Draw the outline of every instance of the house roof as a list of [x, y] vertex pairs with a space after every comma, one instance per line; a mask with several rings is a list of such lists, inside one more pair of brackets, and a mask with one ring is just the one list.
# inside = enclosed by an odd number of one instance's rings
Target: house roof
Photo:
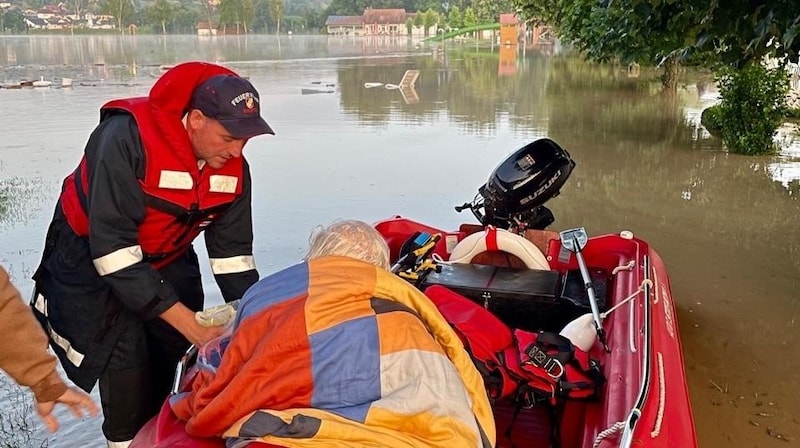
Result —
[[365, 9], [363, 16], [363, 20], [365, 24], [398, 24], [405, 23], [407, 18], [405, 9]]
[[518, 18], [515, 14], [507, 13], [503, 13], [505, 14], [500, 14], [499, 21], [500, 24], [517, 24], [518, 22]]
[[363, 25], [362, 16], [328, 16], [324, 26], [358, 26]]
[[49, 23], [43, 19], [37, 17], [29, 16], [25, 16], [24, 19], [34, 26], [45, 26]]

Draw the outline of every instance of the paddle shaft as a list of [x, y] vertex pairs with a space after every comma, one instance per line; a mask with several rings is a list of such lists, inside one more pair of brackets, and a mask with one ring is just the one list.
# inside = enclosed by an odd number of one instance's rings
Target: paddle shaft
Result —
[[598, 335], [605, 346], [604, 332], [598, 304], [597, 301], [593, 285], [588, 269], [582, 255], [581, 248], [577, 238], [574, 238], [575, 252], [576, 258], [578, 262], [580, 272], [585, 284], [588, 295], [594, 322]]

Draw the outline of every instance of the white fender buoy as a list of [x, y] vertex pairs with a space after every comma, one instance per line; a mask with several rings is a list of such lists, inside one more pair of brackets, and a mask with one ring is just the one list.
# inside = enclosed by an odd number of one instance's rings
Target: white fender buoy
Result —
[[569, 339], [573, 345], [587, 353], [597, 340], [597, 332], [595, 328], [593, 316], [590, 312], [582, 315], [570, 322], [563, 328], [559, 334]]
[[450, 255], [449, 261], [453, 263], [470, 263], [474, 257], [481, 253], [491, 250], [506, 252], [517, 257], [530, 269], [549, 270], [550, 266], [542, 252], [533, 243], [521, 236], [506, 230], [489, 226], [486, 230], [469, 235], [457, 244]]

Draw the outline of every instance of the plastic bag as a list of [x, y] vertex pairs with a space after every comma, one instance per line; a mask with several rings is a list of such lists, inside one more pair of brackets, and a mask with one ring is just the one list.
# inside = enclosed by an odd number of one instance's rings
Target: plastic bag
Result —
[[221, 326], [227, 326], [232, 323], [238, 308], [239, 300], [231, 302], [202, 310], [195, 313], [195, 320], [201, 325], [206, 327]]

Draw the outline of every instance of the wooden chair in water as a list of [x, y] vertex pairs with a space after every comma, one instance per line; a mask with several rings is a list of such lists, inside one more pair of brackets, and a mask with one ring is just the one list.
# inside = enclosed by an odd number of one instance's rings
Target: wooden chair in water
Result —
[[404, 100], [408, 104], [415, 104], [419, 102], [419, 98], [415, 89], [415, 83], [419, 76], [419, 70], [407, 70], [404, 74], [399, 84], [387, 84], [383, 87], [387, 89], [399, 89]]

